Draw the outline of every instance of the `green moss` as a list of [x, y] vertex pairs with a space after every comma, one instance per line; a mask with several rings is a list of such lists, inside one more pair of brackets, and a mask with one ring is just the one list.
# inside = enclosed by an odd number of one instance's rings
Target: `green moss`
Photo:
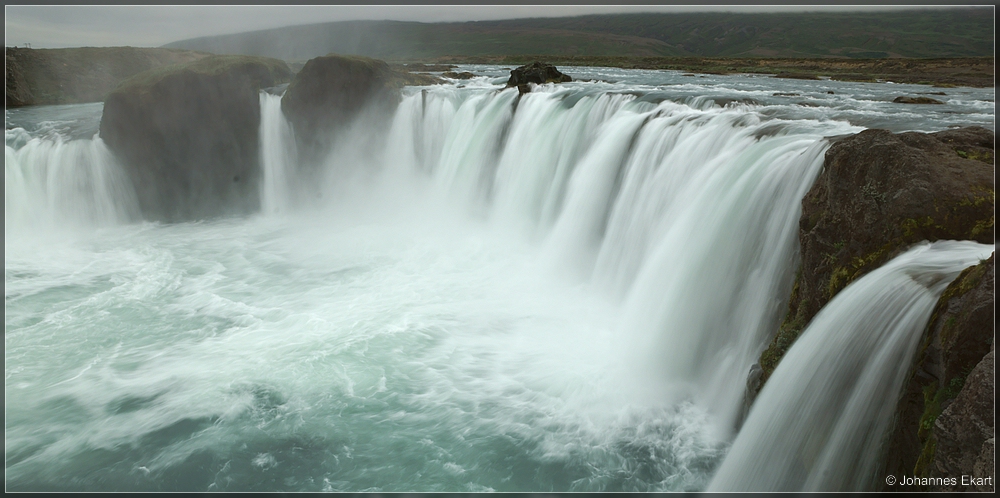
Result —
[[993, 231], [995, 223], [995, 215], [991, 215], [989, 219], [985, 220], [978, 220], [971, 230], [970, 233], [974, 238], [979, 236], [980, 234], [984, 234]]
[[904, 244], [901, 240], [897, 239], [864, 256], [856, 257], [847, 264], [833, 270], [827, 288], [827, 294], [828, 300], [832, 298], [843, 289], [859, 277], [867, 273], [870, 269], [882, 264], [886, 260], [888, 255], [893, 250]]
[[797, 309], [799, 291], [801, 279], [801, 268], [796, 275], [789, 301], [789, 308], [778, 332], [772, 340], [768, 347], [761, 355], [759, 363], [763, 372], [760, 385], [764, 384], [776, 367], [781, 359], [804, 329], [805, 321]]
[[973, 193], [959, 201], [959, 206], [970, 207], [992, 206], [995, 202], [995, 192], [993, 189], [986, 187], [973, 188]]
[[934, 228], [940, 228], [930, 216], [927, 216], [921, 220], [910, 218], [905, 219], [900, 225], [904, 237], [908, 239], [919, 236], [924, 231], [919, 229]]
[[970, 367], [966, 369], [959, 375], [951, 379], [945, 389], [941, 389], [941, 399], [945, 401], [955, 399], [961, 391], [965, 384], [965, 382], [972, 368]]
[[827, 293], [829, 299], [831, 299], [852, 280], [852, 271], [846, 267], [837, 267], [832, 273], [828, 284]]
[[932, 434], [927, 440], [922, 448], [920, 455], [915, 465], [913, 472], [913, 476], [924, 478], [929, 477], [929, 467], [931, 462], [933, 461], [936, 450], [936, 439]]
[[928, 467], [933, 460], [936, 447], [936, 438], [934, 434], [934, 424], [943, 411], [943, 407], [949, 402], [955, 399], [961, 391], [969, 374], [970, 368], [948, 381], [943, 388], [939, 388], [939, 383], [935, 381], [925, 387], [923, 391], [924, 397], [924, 411], [918, 423], [918, 439], [923, 442], [922, 450], [914, 469], [914, 475], [918, 477], [927, 477]]
[[918, 437], [922, 440], [926, 439], [932, 430], [934, 422], [941, 413], [938, 383], [936, 381], [924, 387], [923, 393], [924, 397], [924, 411], [918, 423]]
[[954, 298], [962, 296], [978, 286], [987, 269], [985, 262], [979, 264], [965, 269], [946, 289], [939, 299], [939, 303], [946, 302]]

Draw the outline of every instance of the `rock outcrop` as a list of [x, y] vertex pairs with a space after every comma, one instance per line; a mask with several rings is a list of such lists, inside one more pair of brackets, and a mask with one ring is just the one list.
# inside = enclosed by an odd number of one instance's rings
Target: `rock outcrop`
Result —
[[474, 78], [475, 74], [468, 72], [460, 72], [449, 71], [441, 73], [441, 76], [446, 78], [466, 80]]
[[520, 93], [526, 93], [530, 91], [529, 83], [539, 84], [568, 82], [573, 81], [571, 77], [562, 73], [553, 65], [536, 61], [512, 70], [506, 86], [508, 87], [517, 87]]
[[801, 252], [801, 266], [790, 300], [789, 310], [779, 331], [761, 358], [764, 383], [788, 348], [818, 311], [848, 284], [878, 267], [913, 244], [923, 240], [974, 240], [984, 243], [993, 243], [994, 208], [993, 161], [993, 133], [979, 126], [928, 134], [916, 132], [894, 134], [885, 130], [872, 129], [837, 140], [826, 153], [824, 170], [803, 200], [799, 236]]
[[437, 83], [438, 79], [430, 76], [394, 70], [383, 61], [364, 57], [330, 55], [309, 60], [295, 76], [282, 99], [282, 110], [294, 129], [301, 157], [308, 163], [326, 153], [331, 141], [331, 136], [348, 125], [365, 110], [375, 114], [384, 114], [396, 105], [400, 97], [400, 88], [406, 85], [427, 85]]
[[8, 107], [50, 104], [65, 104], [103, 101], [108, 93], [124, 80], [134, 75], [157, 67], [193, 61], [211, 55], [206, 53], [174, 49], [123, 47], [48, 49], [33, 49], [9, 47], [5, 49], [6, 77], [5, 103]]
[[[995, 255], [979, 265], [966, 269], [942, 294], [922, 339], [922, 344], [897, 408], [895, 428], [891, 433], [887, 445], [884, 465], [887, 473], [898, 476], [932, 477], [992, 476], [993, 454], [989, 447], [994, 436], [993, 416], [994, 410], [993, 326], [995, 267]], [[941, 491], [978, 490], [960, 483], [956, 486], [886, 486], [885, 491]]]
[[[994, 395], [995, 391], [994, 372], [994, 352], [992, 349], [976, 366], [968, 376], [962, 389], [954, 401], [943, 411], [934, 423], [935, 452], [929, 473], [933, 477], [969, 476], [980, 479], [989, 478], [986, 482], [972, 482], [980, 491], [994, 491], [992, 471], [985, 470], [994, 463], [994, 457], [989, 448], [989, 441], [994, 439]], [[941, 491], [957, 491], [969, 488], [967, 484], [960, 482], [954, 485], [942, 486]]]
[[284, 62], [274, 59], [239, 56], [211, 56], [189, 63], [162, 67], [139, 74], [125, 81], [107, 97], [100, 127], [100, 135], [122, 164], [133, 181], [144, 218], [171, 222], [252, 212], [259, 208], [259, 133], [260, 115], [259, 90], [288, 80], [291, 74]]
[[912, 104], [943, 104], [943, 102], [939, 100], [927, 97], [920, 97], [900, 96], [893, 100], [894, 103]]

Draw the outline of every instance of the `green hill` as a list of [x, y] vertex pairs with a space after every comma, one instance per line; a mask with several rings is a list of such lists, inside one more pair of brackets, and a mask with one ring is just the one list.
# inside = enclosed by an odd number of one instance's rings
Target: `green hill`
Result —
[[491, 56], [521, 54], [577, 56], [820, 57], [882, 58], [887, 57], [938, 58], [942, 57], [993, 57], [993, 13], [991, 8], [958, 8], [950, 9], [873, 12], [821, 13], [724, 13], [623, 14], [450, 23], [427, 23], [388, 21], [349, 21], [297, 26], [235, 34], [197, 38], [170, 43], [165, 47], [233, 54], [259, 55], [300, 61], [329, 53], [362, 55], [390, 60], [418, 60], [446, 56]]

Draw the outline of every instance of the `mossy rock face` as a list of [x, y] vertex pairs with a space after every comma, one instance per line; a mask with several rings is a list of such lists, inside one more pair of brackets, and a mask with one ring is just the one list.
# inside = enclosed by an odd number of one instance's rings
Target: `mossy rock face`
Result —
[[875, 129], [836, 139], [826, 154], [824, 170], [803, 200], [799, 234], [802, 264], [784, 323], [761, 360], [765, 381], [786, 351], [819, 310], [849, 284], [883, 264], [915, 243], [925, 240], [974, 240], [984, 243], [993, 242], [994, 204], [993, 165], [959, 155], [956, 150], [992, 150], [994, 133], [979, 126], [928, 134], [911, 132], [897, 134]]
[[106, 99], [100, 127], [100, 135], [126, 169], [138, 194], [140, 207], [146, 219], [172, 222], [254, 212], [259, 208], [259, 161], [260, 89], [276, 85], [288, 80], [290, 72], [283, 62], [275, 59], [238, 56], [211, 56], [188, 63], [156, 68], [126, 79]]
[[[947, 477], [973, 474], [987, 440], [993, 437], [993, 370], [992, 366], [995, 259], [994, 254], [986, 261], [965, 270], [950, 284], [939, 300], [921, 340], [921, 345], [896, 410], [896, 424], [888, 439], [884, 463], [887, 474], [923, 477]], [[949, 487], [911, 488], [904, 489], [894, 485], [884, 490], [922, 490], [947, 491]]]

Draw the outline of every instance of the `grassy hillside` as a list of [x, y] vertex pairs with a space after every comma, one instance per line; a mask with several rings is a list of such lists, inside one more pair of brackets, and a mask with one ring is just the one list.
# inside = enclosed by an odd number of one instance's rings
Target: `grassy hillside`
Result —
[[165, 46], [230, 54], [262, 55], [290, 60], [302, 60], [330, 53], [361, 55], [391, 60], [420, 60], [444, 56], [493, 56], [521, 54], [560, 56], [661, 56], [746, 57], [844, 57], [863, 58], [908, 57], [993, 57], [993, 16], [990, 8], [958, 8], [954, 9], [850, 13], [760, 13], [619, 14], [454, 23], [428, 23], [385, 21], [352, 21], [319, 24], [183, 40]]
[[391, 60], [417, 60], [447, 55], [498, 55], [542, 52], [555, 55], [589, 54], [594, 55], [675, 55], [674, 51], [661, 41], [649, 38], [593, 32], [573, 31], [560, 29], [480, 26], [476, 23], [447, 23], [435, 24], [389, 21], [348, 21], [281, 28], [230, 35], [198, 38], [169, 43], [165, 47], [207, 51], [222, 54], [259, 55], [294, 60], [303, 60], [332, 53], [367, 56]]
[[106, 95], [125, 79], [138, 73], [160, 66], [193, 61], [211, 54], [175, 49], [123, 47], [94, 48], [42, 49], [13, 48], [7, 47], [5, 51], [6, 81], [5, 101], [7, 106], [17, 106], [39, 104], [64, 104], [103, 101]]
[[655, 39], [662, 42], [682, 55], [719, 57], [807, 57], [842, 56], [864, 58], [893, 57], [919, 57], [923, 58], [985, 56], [993, 56], [993, 17], [991, 9], [966, 8], [943, 10], [918, 10], [894, 12], [797, 13], [763, 13], [759, 14], [703, 13], [660, 15], [633, 14], [584, 16], [571, 18], [533, 19], [483, 22], [477, 24], [499, 28], [511, 26], [607, 33]]

